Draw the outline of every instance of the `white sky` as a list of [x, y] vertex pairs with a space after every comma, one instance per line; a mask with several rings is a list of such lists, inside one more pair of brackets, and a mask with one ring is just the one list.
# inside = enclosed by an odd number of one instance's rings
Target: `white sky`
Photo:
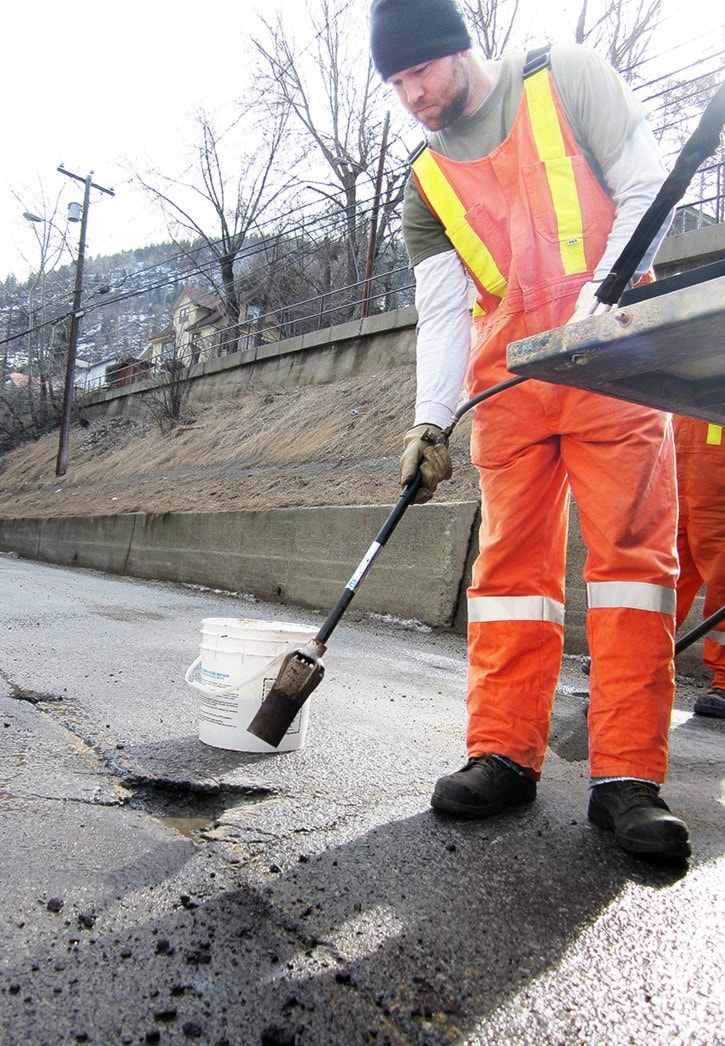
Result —
[[[94, 256], [168, 239], [165, 225], [146, 198], [131, 184], [132, 174], [156, 167], [173, 176], [187, 167], [192, 115], [202, 106], [214, 114], [240, 95], [245, 60], [243, 31], [254, 17], [254, 0], [209, 0], [204, 4], [188, 0], [129, 0], [110, 6], [87, 0], [37, 0], [33, 3], [7, 3], [3, 16], [3, 56], [0, 62], [0, 96], [3, 100], [4, 147], [0, 156], [0, 280], [12, 272], [22, 280], [38, 264], [39, 254], [32, 225], [22, 218], [23, 212], [43, 213], [43, 193], [48, 211], [61, 188], [65, 198], [59, 215], [64, 221], [68, 199], [82, 199], [83, 187], [57, 172], [58, 163], [84, 178], [92, 170], [94, 181], [115, 191], [115, 198], [94, 192], [88, 222], [87, 255]], [[710, 39], [723, 27], [720, 4], [711, 0], [677, 1], [675, 21], [671, 25], [673, 39]], [[561, 17], [562, 0], [527, 0], [545, 27]], [[265, 0], [263, 10], [280, 4], [286, 18], [298, 16], [304, 0]]]
[[[3, 16], [4, 53], [0, 65], [0, 95], [3, 99], [4, 147], [0, 156], [0, 279], [12, 271], [21, 278], [28, 273], [22, 255], [37, 268], [39, 254], [32, 226], [21, 217], [24, 211], [43, 214], [41, 182], [49, 212], [60, 188], [65, 199], [82, 200], [84, 187], [56, 171], [59, 164], [84, 178], [92, 170], [94, 182], [115, 191], [115, 198], [93, 191], [88, 221], [87, 255], [97, 255], [168, 239], [165, 224], [131, 182], [133, 174], [156, 166], [171, 174], [184, 170], [192, 114], [203, 106], [213, 111], [239, 97], [244, 54], [241, 27], [252, 6], [244, 0], [207, 0], [206, 4], [184, 0], [128, 0], [111, 5], [83, 0], [39, 0], [8, 5]], [[65, 221], [66, 201], [58, 214]]]

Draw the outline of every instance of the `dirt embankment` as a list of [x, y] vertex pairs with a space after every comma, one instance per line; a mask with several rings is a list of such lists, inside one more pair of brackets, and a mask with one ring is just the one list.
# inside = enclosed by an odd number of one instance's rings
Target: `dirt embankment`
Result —
[[[259, 390], [192, 407], [193, 421], [164, 434], [147, 415], [92, 419], [88, 428], [73, 427], [69, 441], [66, 476], [54, 476], [59, 433], [55, 432], [0, 457], [0, 517], [9, 518], [152, 512], [218, 511], [299, 506], [358, 504], [392, 504], [398, 496], [397, 467], [404, 432], [411, 422], [415, 387], [414, 368], [410, 367], [330, 384], [275, 391]], [[441, 487], [438, 498], [449, 501], [477, 500], [477, 477], [470, 465], [468, 446], [470, 419], [465, 417], [456, 429], [451, 446], [455, 469], [453, 480]]]

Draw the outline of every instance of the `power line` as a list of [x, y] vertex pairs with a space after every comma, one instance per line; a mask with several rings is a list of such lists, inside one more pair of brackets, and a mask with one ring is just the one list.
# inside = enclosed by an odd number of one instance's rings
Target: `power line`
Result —
[[[278, 232], [275, 224], [280, 219], [272, 218], [259, 225], [254, 235], [262, 240], [266, 234], [272, 239], [281, 237], [292, 240], [306, 235], [311, 231], [323, 239], [335, 231], [339, 223], [339, 216], [333, 214], [323, 219], [318, 210], [306, 215], [305, 210], [313, 206], [309, 204], [297, 208], [304, 217], [300, 222], [284, 232]], [[193, 258], [206, 251], [211, 251], [222, 244], [222, 240], [218, 239], [181, 249], [178, 253], [128, 275], [122, 281], [135, 280], [188, 259], [201, 270], [200, 274], [209, 277], [216, 260], [211, 256], [205, 268]], [[90, 303], [86, 301], [84, 305], [87, 311], [93, 311], [115, 302], [138, 296], [165, 286], [170, 286], [189, 278], [189, 273], [164, 276], [160, 282], [152, 282], [128, 293], [104, 298], [103, 302]], [[365, 227], [368, 210], [374, 203], [374, 195], [359, 201], [358, 225], [361, 229]], [[268, 249], [265, 241], [242, 248], [237, 259], [242, 260]], [[65, 290], [59, 290], [57, 296], [58, 303], [65, 297]], [[52, 299], [46, 303], [46, 308], [52, 308], [57, 303]], [[340, 206], [342, 203], [342, 190], [340, 190]], [[286, 217], [293, 212], [286, 212]], [[292, 250], [285, 257], [292, 255]], [[402, 164], [398, 171], [404, 169]]]
[[[287, 230], [279, 230], [280, 216], [272, 217], [256, 226], [254, 236], [259, 236], [262, 242], [251, 244], [240, 252], [237, 260], [241, 263], [252, 260], [268, 248], [264, 237], [290, 239], [308, 237], [312, 240], [322, 240], [312, 251], [323, 249], [325, 237], [336, 232], [339, 215], [322, 215], [310, 202], [287, 209], [283, 219], [293, 219], [295, 223]], [[222, 240], [212, 240], [207, 243], [191, 246], [182, 250], [176, 255], [127, 275], [122, 282], [143, 280], [146, 275], [151, 277], [149, 282], [135, 288], [130, 287], [128, 292], [107, 297], [103, 302], [85, 302], [87, 311], [97, 311], [112, 304], [143, 296], [155, 290], [176, 285], [193, 277], [190, 273], [161, 274], [169, 266], [197, 258], [205, 251], [213, 252], [215, 247], [221, 244]], [[695, 68], [702, 69], [702, 60], [682, 66], [666, 75], [658, 75], [634, 88], [638, 94]], [[198, 274], [213, 283], [215, 259], [211, 257], [197, 266]], [[359, 202], [358, 228], [364, 227], [368, 205], [372, 206], [375, 197]], [[342, 210], [345, 202], [342, 189], [329, 193], [330, 201]], [[31, 329], [37, 330], [59, 323], [68, 313], [64, 313]], [[634, 64], [633, 68], [645, 67], [661, 58], [661, 54], [646, 58]], [[298, 247], [294, 246], [275, 260], [275, 265], [293, 257]], [[309, 50], [325, 30], [322, 26], [302, 50]], [[690, 118], [686, 113], [670, 123], [671, 129], [683, 124]], [[406, 169], [402, 162], [390, 172], [396, 178]], [[337, 19], [353, 5], [350, 0], [334, 15]], [[663, 97], [660, 92], [645, 97], [644, 101], [655, 101]], [[702, 73], [690, 83], [697, 84], [713, 73]], [[663, 102], [653, 110], [655, 115], [663, 111], [667, 103]], [[227, 135], [238, 121], [234, 120], [221, 135]], [[724, 54], [721, 50], [706, 58], [715, 60]], [[0, 344], [24, 336], [25, 332], [0, 342]], [[699, 97], [696, 92], [691, 102], [695, 105]], [[153, 273], [160, 273], [155, 281]], [[310, 250], [309, 240], [305, 249]]]
[[[155, 282], [150, 282], [127, 292], [92, 303], [84, 302], [84, 311], [88, 313], [101, 310], [108, 306], [141, 297], [156, 290], [174, 286], [189, 280], [191, 274], [182, 272], [164, 276]], [[328, 226], [322, 225], [319, 215], [312, 215], [307, 221], [287, 232], [282, 238], [292, 240], [301, 237], [308, 227], [314, 229], [323, 242], [311, 247], [309, 242], [305, 245], [306, 259], [327, 246], [324, 238], [338, 227], [340, 217], [332, 216], [328, 220]], [[201, 244], [131, 275], [137, 277], [186, 258], [191, 254], [200, 254], [211, 249], [209, 244]], [[0, 345], [11, 342], [62, 322], [70, 314], [66, 311], [48, 320], [0, 340]], [[264, 238], [239, 252], [237, 262], [243, 262], [265, 252], [270, 245]], [[195, 262], [195, 271], [191, 276], [201, 276], [213, 283], [212, 276], [216, 268], [216, 260], [211, 256], [206, 262]], [[285, 253], [276, 256], [270, 265], [278, 266], [299, 253], [299, 245], [295, 245]], [[365, 229], [367, 210], [360, 209], [357, 225], [360, 230]], [[371, 208], [375, 198], [362, 202]], [[270, 239], [280, 238], [277, 234], [271, 234]], [[52, 300], [46, 307], [52, 307]], [[217, 245], [222, 241], [214, 241]]]

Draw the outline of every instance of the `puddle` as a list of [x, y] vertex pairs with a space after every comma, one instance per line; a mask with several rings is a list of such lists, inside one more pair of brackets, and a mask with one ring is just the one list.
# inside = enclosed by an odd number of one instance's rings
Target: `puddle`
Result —
[[157, 818], [164, 824], [172, 828], [185, 837], [190, 837], [208, 827], [212, 822], [206, 817], [162, 816]]

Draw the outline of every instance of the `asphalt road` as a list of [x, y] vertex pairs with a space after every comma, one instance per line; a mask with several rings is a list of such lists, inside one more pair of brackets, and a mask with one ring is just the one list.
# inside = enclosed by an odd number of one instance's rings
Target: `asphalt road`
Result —
[[692, 717], [699, 682], [679, 678], [669, 780], [662, 794], [691, 827], [694, 857], [683, 867], [652, 866], [616, 851], [610, 836], [587, 823], [586, 682], [578, 658], [565, 659], [545, 770], [537, 803], [484, 823], [456, 823], [432, 814], [428, 804], [433, 781], [463, 763], [465, 652], [463, 637], [422, 630], [410, 622], [360, 619], [352, 607], [329, 641], [325, 679], [310, 699], [309, 732], [299, 752], [251, 754], [214, 748], [198, 741], [197, 696], [183, 678], [198, 652], [202, 619], [219, 616], [291, 621], [319, 627], [323, 615], [192, 588], [131, 580], [0, 556], [0, 891], [0, 1043], [13, 1044], [119, 1043], [340, 1044], [725, 1044], [725, 721]]

